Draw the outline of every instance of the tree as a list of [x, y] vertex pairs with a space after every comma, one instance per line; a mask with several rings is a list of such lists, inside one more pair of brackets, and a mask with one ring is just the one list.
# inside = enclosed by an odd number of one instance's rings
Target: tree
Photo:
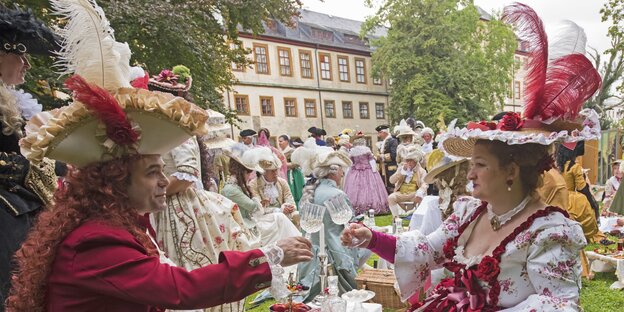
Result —
[[[128, 43], [133, 53], [132, 62], [142, 66], [153, 75], [158, 74], [160, 70], [182, 64], [190, 68], [194, 78], [192, 92], [198, 105], [219, 110], [232, 119], [233, 115], [222, 104], [222, 92], [233, 84], [235, 79], [230, 70], [232, 62], [245, 67], [251, 62], [246, 58], [250, 51], [239, 47], [232, 49], [230, 44], [238, 45], [238, 30], [242, 29], [256, 34], [264, 31], [262, 22], [268, 19], [275, 19], [289, 24], [302, 5], [300, 0], [131, 0], [97, 1], [105, 12], [115, 32], [116, 41]], [[19, 4], [33, 9], [38, 16], [52, 24], [64, 23], [50, 15], [49, 2], [42, 0], [18, 0]], [[45, 64], [35, 64], [31, 73], [34, 82], [38, 80], [52, 81], [58, 79], [49, 70], [51, 63], [47, 60], [37, 60]], [[0, 0], [7, 7], [13, 0]]]
[[[501, 108], [511, 80], [511, 69], [514, 65], [513, 56], [517, 43], [511, 28], [498, 20], [482, 21], [472, 1], [456, 0], [387, 0], [378, 10], [377, 14], [367, 19], [362, 27], [362, 35], [370, 34], [379, 27], [388, 27], [387, 36], [371, 40], [371, 45], [376, 48], [372, 58], [373, 65], [372, 70], [374, 76], [382, 76], [392, 82], [390, 93], [391, 100], [389, 114], [393, 121], [412, 115], [430, 125], [434, 125], [439, 115], [456, 118], [461, 122], [485, 118], [496, 110]], [[368, 6], [372, 5], [372, 0], [367, 0]]]
[[624, 69], [624, 59], [623, 55], [624, 43], [624, 0], [608, 0], [600, 11], [602, 16], [602, 22], [610, 21], [612, 25], [608, 29], [608, 36], [611, 41], [611, 47], [605, 50], [603, 54], [608, 58], [604, 62], [601, 58], [601, 53], [594, 49], [590, 55], [594, 61], [595, 66], [602, 76], [602, 83], [601, 87], [598, 91], [590, 100], [586, 102], [585, 107], [595, 109], [601, 117], [601, 126], [605, 129], [609, 128], [611, 124], [606, 115], [607, 111], [624, 105], [624, 97], [622, 97], [622, 91], [624, 91], [624, 83], [621, 79]]

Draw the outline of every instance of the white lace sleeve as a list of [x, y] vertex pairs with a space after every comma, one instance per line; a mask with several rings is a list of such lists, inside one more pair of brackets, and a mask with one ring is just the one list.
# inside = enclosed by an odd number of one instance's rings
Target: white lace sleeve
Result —
[[184, 181], [192, 182], [193, 183], [195, 188], [199, 189], [203, 189], [203, 186], [201, 180], [197, 177], [191, 174], [183, 172], [176, 172], [170, 175], [172, 176], [179, 180]]
[[267, 263], [269, 264], [272, 276], [270, 291], [272, 296], [277, 300], [282, 299], [287, 297], [290, 293], [287, 288], [287, 282], [284, 278], [285, 271], [281, 265], [284, 257], [284, 251], [274, 243], [271, 244], [260, 248], [260, 249], [265, 255], [267, 259]]

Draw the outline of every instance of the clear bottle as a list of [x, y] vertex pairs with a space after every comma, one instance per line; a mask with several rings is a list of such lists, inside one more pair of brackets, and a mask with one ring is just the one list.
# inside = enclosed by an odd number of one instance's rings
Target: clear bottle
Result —
[[369, 209], [368, 212], [368, 220], [369, 224], [367, 225], [369, 228], [373, 228], [371, 227], [376, 226], [375, 219], [375, 210], [373, 209]]
[[398, 216], [394, 218], [393, 226], [394, 234], [401, 234], [403, 230], [403, 220], [399, 217]]
[[321, 306], [321, 312], [346, 312], [347, 303], [345, 300], [338, 296], [339, 291], [338, 286], [338, 276], [328, 276], [328, 290], [329, 294], [328, 295], [323, 302]]

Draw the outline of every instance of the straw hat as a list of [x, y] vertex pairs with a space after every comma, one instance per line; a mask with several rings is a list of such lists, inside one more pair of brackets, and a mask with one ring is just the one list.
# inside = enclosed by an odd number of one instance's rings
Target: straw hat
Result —
[[552, 47], [548, 47], [548, 40], [541, 21], [533, 10], [524, 4], [517, 3], [504, 8], [503, 20], [522, 26], [516, 28], [522, 31], [516, 36], [529, 44], [530, 58], [526, 65], [526, 75], [525, 102], [523, 115], [513, 112], [508, 112], [496, 123], [487, 121], [469, 122], [465, 128], [456, 128], [453, 122], [448, 131], [438, 138], [445, 151], [453, 155], [466, 157], [471, 156], [476, 140], [498, 140], [510, 145], [533, 143], [547, 146], [555, 142], [573, 142], [597, 139], [601, 132], [597, 113], [587, 109], [580, 111], [583, 103], [599, 89], [601, 82], [601, 77], [591, 61], [585, 57], [585, 36], [582, 28], [571, 22], [567, 23], [567, 32], [579, 40], [556, 40]]
[[35, 163], [42, 161], [44, 157], [59, 160], [79, 167], [130, 155], [158, 155], [166, 153], [195, 135], [205, 134], [208, 115], [206, 111], [183, 99], [166, 93], [131, 88], [129, 59], [131, 53], [127, 44], [116, 42], [113, 36], [114, 32], [99, 7], [93, 2], [84, 2], [79, 5], [60, 1], [52, 1], [53, 9], [67, 20], [65, 28], [60, 31], [64, 46], [59, 55], [57, 66], [63, 68], [63, 73], [73, 75], [65, 81], [65, 86], [73, 92], [74, 103], [52, 111], [43, 112], [33, 117], [26, 126], [26, 135], [20, 142], [22, 154]]
[[427, 160], [427, 168], [428, 172], [424, 178], [425, 183], [432, 184], [435, 180], [438, 175], [448, 169], [461, 164], [469, 160], [466, 158], [452, 158], [452, 156], [446, 154], [442, 151], [438, 149], [435, 149], [428, 155]]

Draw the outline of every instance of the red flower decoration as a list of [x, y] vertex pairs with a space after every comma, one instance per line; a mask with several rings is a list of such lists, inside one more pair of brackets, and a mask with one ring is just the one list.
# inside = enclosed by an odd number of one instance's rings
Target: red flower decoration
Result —
[[106, 127], [106, 136], [119, 145], [128, 146], [134, 144], [139, 139], [139, 134], [128, 124], [112, 124]]
[[495, 130], [497, 126], [496, 123], [488, 121], [482, 121], [478, 123], [488, 128], [490, 130]]
[[173, 85], [177, 84], [179, 76], [174, 74], [171, 70], [165, 69], [164, 68], [155, 79], [159, 82], [165, 82], [170, 83]]
[[485, 256], [479, 264], [475, 273], [478, 278], [484, 281], [489, 281], [496, 278], [500, 272], [499, 263], [496, 258], [489, 256]]
[[555, 166], [555, 161], [551, 154], [547, 154], [538, 162], [536, 166], [538, 171], [540, 173], [548, 171]]
[[445, 258], [449, 259], [453, 259], [453, 258], [455, 254], [455, 244], [454, 239], [451, 239], [447, 240], [443, 247], [443, 251], [445, 256]]
[[506, 114], [505, 114], [501, 120], [499, 121], [498, 126], [497, 124], [498, 129], [506, 131], [517, 131], [521, 129], [523, 125], [524, 122], [519, 114], [514, 112], [510, 112]]

